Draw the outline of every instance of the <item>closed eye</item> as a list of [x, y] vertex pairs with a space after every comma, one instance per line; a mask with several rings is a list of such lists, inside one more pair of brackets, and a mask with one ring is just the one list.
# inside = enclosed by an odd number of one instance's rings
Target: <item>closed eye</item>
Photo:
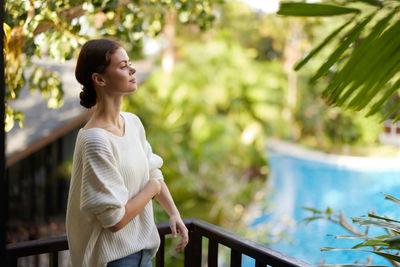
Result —
[[122, 69], [132, 66], [132, 63], [127, 61], [123, 61], [124, 63], [125, 64], [121, 66]]

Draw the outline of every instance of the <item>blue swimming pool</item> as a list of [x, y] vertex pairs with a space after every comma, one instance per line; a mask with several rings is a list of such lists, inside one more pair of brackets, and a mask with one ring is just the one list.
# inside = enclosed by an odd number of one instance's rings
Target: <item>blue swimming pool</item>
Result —
[[[360, 252], [321, 252], [320, 247], [350, 248], [356, 243], [350, 240], [337, 239], [327, 234], [340, 235], [348, 235], [349, 233], [341, 227], [331, 222], [324, 220], [316, 220], [307, 224], [300, 222], [305, 218], [311, 216], [310, 212], [300, 207], [308, 207], [323, 210], [329, 207], [337, 211], [341, 211], [348, 217], [355, 217], [364, 215], [373, 209], [377, 214], [400, 219], [400, 206], [384, 199], [383, 192], [400, 198], [400, 159], [379, 159], [336, 156], [307, 150], [281, 142], [275, 142], [268, 146], [268, 156], [271, 173], [270, 183], [273, 193], [267, 197], [267, 201], [272, 201], [274, 207], [272, 212], [263, 213], [252, 221], [251, 228], [261, 224], [275, 222], [277, 227], [281, 226], [281, 222], [291, 220], [295, 226], [293, 230], [287, 230], [286, 234], [293, 240], [289, 243], [284, 241], [269, 246], [274, 249], [315, 265], [323, 263], [329, 264], [338, 263], [353, 263], [357, 260], [365, 260], [372, 255], [374, 264], [389, 264], [386, 260], [368, 253]], [[246, 266], [254, 266], [247, 257], [244, 261]]]

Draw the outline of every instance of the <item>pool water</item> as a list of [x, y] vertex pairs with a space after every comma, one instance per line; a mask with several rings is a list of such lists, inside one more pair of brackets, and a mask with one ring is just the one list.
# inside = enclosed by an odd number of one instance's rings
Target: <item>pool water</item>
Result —
[[[273, 193], [267, 197], [267, 201], [272, 201], [274, 208], [271, 212], [265, 213], [251, 221], [251, 227], [255, 227], [260, 224], [276, 222], [276, 227], [280, 227], [283, 218], [294, 222], [295, 228], [284, 233], [293, 240], [290, 242], [282, 241], [269, 247], [293, 257], [315, 265], [324, 263], [326, 264], [365, 263], [368, 257], [372, 257], [372, 264], [388, 265], [388, 261], [371, 253], [347, 251], [341, 252], [321, 252], [320, 247], [350, 248], [361, 241], [354, 240], [336, 239], [330, 235], [350, 235], [346, 230], [334, 223], [324, 220], [316, 220], [307, 224], [301, 221], [313, 213], [300, 207], [308, 207], [320, 210], [324, 210], [329, 207], [335, 211], [342, 212], [351, 221], [350, 217], [358, 217], [366, 214], [370, 211], [374, 211], [380, 215], [400, 220], [400, 205], [384, 199], [384, 193], [400, 198], [400, 160], [393, 159], [383, 160], [376, 160], [348, 157], [334, 157], [321, 153], [315, 153], [297, 149], [294, 154], [291, 148], [286, 145], [275, 144], [274, 146], [269, 146], [268, 153], [269, 164], [271, 172], [270, 183]], [[383, 233], [380, 228], [374, 228], [369, 230], [371, 236]], [[244, 266], [254, 266], [253, 262], [247, 257], [243, 259]]]

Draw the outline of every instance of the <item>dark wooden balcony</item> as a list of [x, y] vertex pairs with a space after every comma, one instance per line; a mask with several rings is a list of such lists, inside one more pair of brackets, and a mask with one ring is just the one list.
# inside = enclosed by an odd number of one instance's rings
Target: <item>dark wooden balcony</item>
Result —
[[[242, 256], [246, 255], [255, 260], [255, 267], [267, 266], [313, 266], [304, 262], [283, 254], [234, 234], [214, 225], [198, 219], [186, 219], [184, 221], [189, 231], [190, 241], [184, 252], [184, 267], [198, 267], [205, 266], [214, 267], [218, 266], [218, 250], [219, 244], [226, 246], [230, 249], [230, 264], [231, 267], [241, 266], [242, 262]], [[50, 266], [58, 266], [58, 251], [68, 250], [68, 245], [66, 236], [62, 236], [40, 240], [36, 240], [7, 245], [8, 258], [10, 267], [18, 266], [18, 258], [48, 253], [50, 258]], [[171, 233], [168, 222], [157, 223], [158, 230], [161, 238], [161, 244], [156, 257], [156, 267], [164, 267], [165, 236]], [[203, 253], [202, 238], [208, 239], [208, 249], [206, 262], [202, 265]]]

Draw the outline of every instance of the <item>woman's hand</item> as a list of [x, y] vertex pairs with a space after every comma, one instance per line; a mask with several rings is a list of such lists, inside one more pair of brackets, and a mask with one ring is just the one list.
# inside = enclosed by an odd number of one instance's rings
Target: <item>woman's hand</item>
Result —
[[170, 215], [169, 223], [171, 230], [173, 239], [174, 238], [176, 238], [178, 233], [180, 234], [182, 239], [180, 243], [177, 245], [176, 250], [179, 251], [186, 247], [189, 241], [188, 233], [188, 229], [186, 227], [184, 223], [179, 215], [172, 215], [171, 217]]
[[169, 224], [171, 229], [172, 237], [176, 238], [178, 233], [180, 234], [182, 239], [180, 243], [177, 245], [176, 249], [177, 251], [181, 250], [186, 247], [189, 241], [188, 230], [182, 220], [179, 212], [175, 205], [167, 186], [163, 180], [160, 180], [161, 190], [160, 194], [156, 196], [156, 198], [165, 210], [170, 217]]

